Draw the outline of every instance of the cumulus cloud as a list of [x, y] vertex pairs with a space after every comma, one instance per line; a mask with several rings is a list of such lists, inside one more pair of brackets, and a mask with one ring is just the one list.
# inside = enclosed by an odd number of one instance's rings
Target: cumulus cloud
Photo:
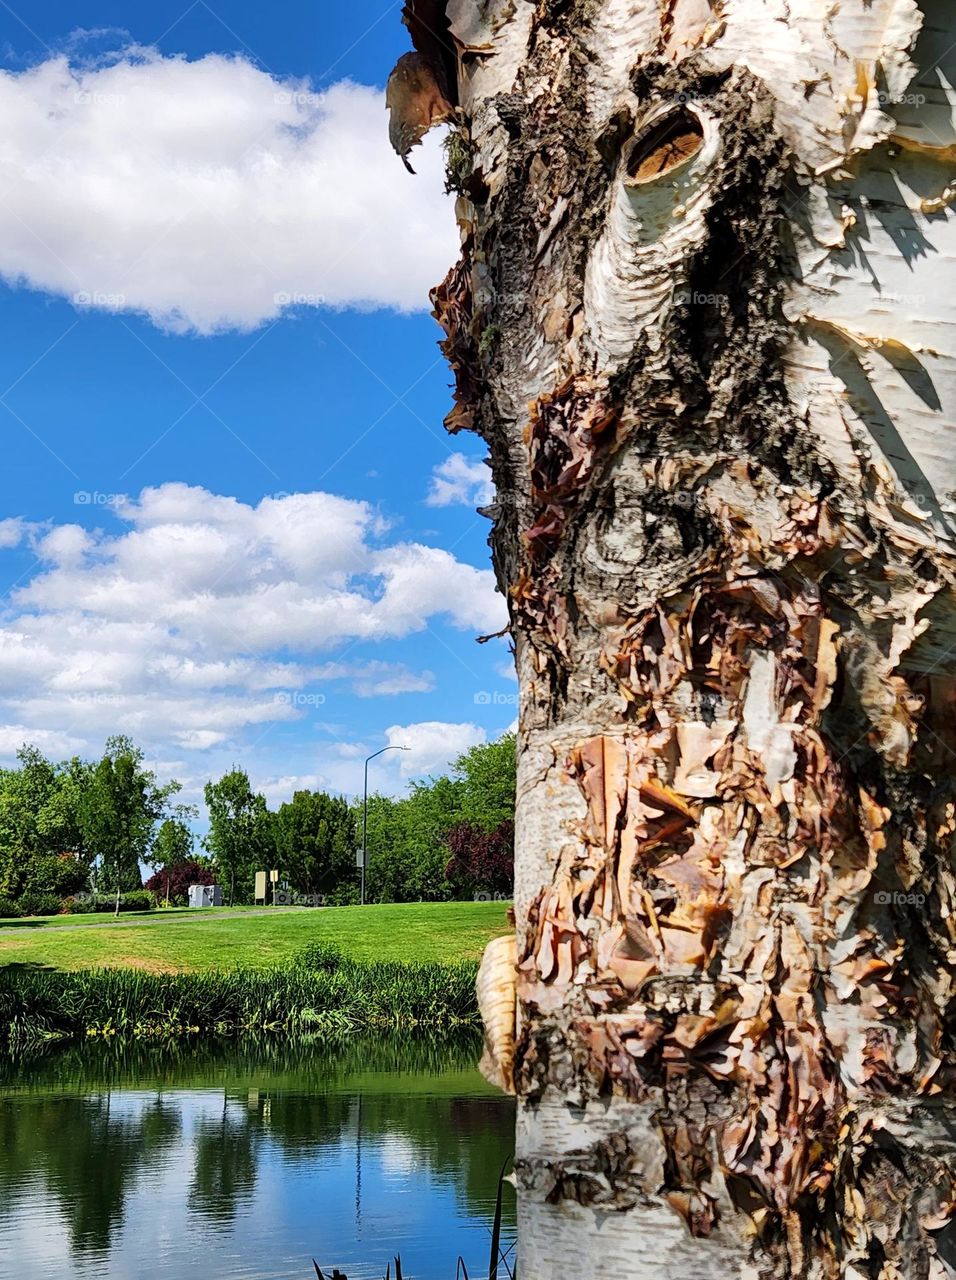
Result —
[[15, 518], [0, 519], [0, 549], [7, 549], [18, 546], [22, 541], [28, 528], [23, 521]]
[[387, 728], [386, 737], [389, 745], [408, 747], [399, 757], [401, 772], [406, 777], [418, 777], [442, 772], [467, 750], [486, 741], [487, 735], [481, 727], [472, 723], [452, 723], [429, 721], [402, 726], [398, 725]]
[[136, 48], [104, 65], [76, 66], [60, 55], [22, 72], [0, 72], [0, 114], [5, 126], [0, 158], [0, 276], [72, 299], [77, 306], [144, 313], [163, 328], [207, 334], [229, 328], [250, 329], [297, 305], [384, 307], [406, 310], [427, 307], [427, 292], [458, 254], [451, 200], [444, 194], [440, 139], [428, 138], [410, 177], [389, 148], [382, 91], [343, 81], [318, 94], [306, 83], [277, 79], [242, 57], [211, 55], [193, 61]]
[[337, 684], [366, 697], [430, 690], [435, 677], [383, 660], [360, 662], [322, 655], [338, 644], [406, 637], [439, 620], [461, 628], [496, 630], [505, 610], [490, 573], [460, 562], [448, 553], [410, 542], [384, 544], [388, 528], [369, 504], [318, 492], [263, 499], [256, 507], [197, 487], [169, 483], [123, 501], [113, 508], [122, 525], [118, 532], [89, 531], [72, 524], [50, 527], [32, 543], [43, 564], [14, 592], [0, 626], [0, 714], [5, 707], [10, 724], [0, 727], [0, 743], [53, 734], [96, 740], [111, 732], [128, 732], [139, 740], [204, 751], [234, 739], [244, 728], [300, 719], [333, 701]]
[[276, 809], [284, 803], [290, 802], [295, 792], [325, 790], [330, 784], [324, 774], [311, 773], [296, 775], [284, 775], [277, 777], [268, 777], [260, 780], [252, 779], [252, 785], [255, 790], [264, 796], [270, 808]]
[[494, 489], [489, 468], [483, 461], [467, 457], [459, 451], [452, 454], [435, 468], [432, 475], [430, 488], [426, 501], [429, 506], [440, 507], [462, 504], [474, 507], [487, 505], [492, 501]]
[[28, 743], [36, 747], [45, 754], [55, 758], [66, 758], [79, 752], [85, 743], [83, 738], [54, 730], [37, 730], [33, 725], [19, 724], [0, 724], [0, 758], [12, 759], [20, 748]]
[[376, 660], [362, 664], [331, 663], [315, 670], [315, 680], [350, 680], [355, 694], [365, 698], [403, 693], [429, 692], [435, 688], [434, 674], [428, 670], [416, 674], [403, 665]]

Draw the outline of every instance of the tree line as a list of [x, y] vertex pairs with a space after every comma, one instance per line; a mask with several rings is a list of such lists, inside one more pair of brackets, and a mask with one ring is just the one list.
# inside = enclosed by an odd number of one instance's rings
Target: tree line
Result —
[[[458, 758], [450, 774], [411, 784], [408, 795], [396, 798], [374, 793], [368, 799], [366, 897], [373, 902], [445, 900], [472, 896], [476, 891], [510, 892], [513, 878], [513, 819], [515, 799], [515, 738], [511, 733], [492, 743], [476, 746]], [[356, 853], [362, 847], [363, 802], [321, 792], [300, 791], [275, 811], [269, 809], [263, 796], [252, 789], [246, 772], [238, 767], [204, 789], [210, 824], [204, 843], [215, 864], [227, 901], [251, 901], [256, 870], [276, 867], [296, 892], [322, 894], [332, 903], [344, 905], [358, 900]]]
[[[255, 871], [275, 869], [294, 892], [324, 895], [329, 902], [345, 905], [358, 899], [356, 855], [362, 844], [363, 800], [302, 789], [274, 810], [252, 786], [246, 771], [238, 766], [204, 787], [210, 829], [199, 839], [193, 831], [197, 808], [176, 801], [182, 786], [177, 780], [160, 782], [146, 765], [143, 752], [128, 737], [110, 737], [99, 760], [50, 761], [32, 745], [21, 748], [16, 768], [0, 770], [0, 916], [55, 913], [64, 909], [145, 908], [157, 901], [183, 905], [190, 884], [221, 884], [226, 903], [245, 903], [253, 900]], [[515, 751], [513, 734], [463, 753], [448, 775], [412, 784], [407, 795], [397, 798], [376, 794], [369, 797], [367, 895], [370, 901], [442, 900], [472, 896], [476, 891], [510, 892], [513, 874], [513, 818], [515, 795]]]

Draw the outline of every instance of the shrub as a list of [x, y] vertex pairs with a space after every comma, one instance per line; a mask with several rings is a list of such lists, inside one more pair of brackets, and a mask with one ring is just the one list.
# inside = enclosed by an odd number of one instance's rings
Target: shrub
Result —
[[143, 889], [126, 892], [121, 897], [121, 911], [147, 911], [154, 909], [154, 901], [151, 894]]
[[18, 904], [13, 899], [0, 894], [0, 918], [16, 918], [21, 917], [22, 913]]
[[216, 883], [216, 876], [209, 862], [195, 859], [188, 859], [167, 864], [148, 879], [145, 884], [145, 889], [153, 895], [157, 903], [166, 901], [167, 887], [170, 905], [186, 905], [188, 896], [188, 887], [194, 884], [203, 885], [212, 885]]
[[52, 893], [28, 892], [22, 894], [18, 903], [20, 914], [27, 916], [48, 916], [60, 914], [64, 907], [63, 899], [59, 895]]
[[61, 900], [85, 889], [88, 883], [88, 871], [86, 866], [70, 853], [47, 853], [32, 858], [27, 868], [24, 885], [24, 895], [54, 895]]
[[346, 959], [340, 949], [333, 944], [322, 942], [318, 942], [309, 945], [300, 952], [297, 958], [304, 968], [314, 971], [334, 972], [340, 968]]
[[357, 883], [343, 881], [328, 892], [326, 896], [326, 906], [350, 906], [359, 904], [359, 887]]
[[[93, 894], [74, 899], [70, 907], [71, 912], [75, 914], [106, 913], [114, 912], [116, 908], [116, 894]], [[144, 889], [126, 892], [120, 895], [119, 908], [121, 912], [139, 912], [152, 910], [155, 905], [153, 895]]]

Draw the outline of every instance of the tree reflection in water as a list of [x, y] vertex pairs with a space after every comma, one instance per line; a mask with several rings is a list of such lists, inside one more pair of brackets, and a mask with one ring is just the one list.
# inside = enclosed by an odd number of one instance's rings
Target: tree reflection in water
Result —
[[24, 1216], [25, 1204], [45, 1192], [67, 1233], [75, 1257], [107, 1253], [123, 1231], [136, 1234], [127, 1209], [134, 1190], [160, 1182], [173, 1167], [186, 1192], [185, 1211], [218, 1236], [233, 1231], [251, 1211], [262, 1160], [267, 1153], [284, 1168], [317, 1168], [346, 1148], [354, 1153], [356, 1232], [361, 1238], [361, 1164], [363, 1145], [374, 1147], [378, 1157], [413, 1178], [412, 1188], [432, 1178], [451, 1188], [462, 1212], [484, 1221], [495, 1198], [498, 1171], [513, 1142], [513, 1110], [507, 1101], [488, 1093], [473, 1070], [478, 1048], [470, 1039], [459, 1043], [292, 1045], [270, 1041], [184, 1046], [75, 1046], [17, 1063], [0, 1062], [0, 1235]]
[[38, 1098], [25, 1108], [0, 1097], [0, 1222], [15, 1211], [18, 1197], [40, 1181], [56, 1196], [75, 1251], [107, 1251], [117, 1229], [122, 1225], [127, 1189], [132, 1179], [170, 1148], [182, 1132], [179, 1110], [159, 1096], [144, 1100], [134, 1114], [113, 1109], [109, 1092], [81, 1097]]

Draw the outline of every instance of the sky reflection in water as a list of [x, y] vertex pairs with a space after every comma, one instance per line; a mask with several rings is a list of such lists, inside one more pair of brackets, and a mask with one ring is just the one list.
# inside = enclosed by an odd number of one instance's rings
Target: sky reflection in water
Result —
[[[456, 1046], [405, 1048], [356, 1044], [331, 1053], [318, 1047], [222, 1046], [198, 1051], [70, 1049], [38, 1062], [0, 1068], [0, 1275], [15, 1280], [109, 1277], [113, 1280], [181, 1280], [198, 1274], [209, 1280], [309, 1280], [313, 1254], [323, 1266], [338, 1266], [353, 1280], [380, 1277], [396, 1251], [414, 1280], [451, 1280], [460, 1253], [473, 1274], [484, 1272], [499, 1169], [513, 1150], [513, 1108], [487, 1087], [470, 1065], [477, 1059], [474, 1044]], [[506, 1188], [506, 1223], [513, 1221], [513, 1194]]]

